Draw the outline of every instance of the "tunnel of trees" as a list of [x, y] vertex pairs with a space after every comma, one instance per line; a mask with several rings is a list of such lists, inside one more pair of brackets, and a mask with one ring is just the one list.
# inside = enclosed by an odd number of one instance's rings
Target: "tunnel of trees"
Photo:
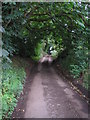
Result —
[[[19, 95], [23, 85], [22, 84], [26, 81], [22, 81], [20, 80], [25, 78], [25, 72], [23, 68], [19, 66], [21, 68], [15, 67], [17, 66], [12, 65], [12, 59], [14, 56], [18, 56], [26, 58], [30, 58], [34, 60], [34, 61], [38, 61], [43, 55], [49, 52], [51, 47], [51, 54], [54, 59], [65, 69], [72, 75], [74, 79], [79, 79], [82, 75], [83, 79], [84, 83], [83, 83], [85, 88], [88, 89], [90, 88], [88, 79], [89, 69], [88, 61], [89, 53], [88, 48], [89, 50], [90, 45], [88, 41], [90, 33], [88, 17], [89, 13], [88, 8], [89, 10], [89, 3], [79, 2], [59, 2], [57, 3], [53, 2], [47, 3], [39, 2], [41, 3], [27, 2], [4, 2], [6, 3], [2, 3], [2, 22], [1, 20], [3, 28], [0, 30], [3, 34], [2, 52], [3, 58], [3, 73], [2, 84], [3, 88], [2, 92], [3, 106], [5, 107], [2, 107], [3, 111], [3, 117], [10, 116], [16, 105], [16, 99]], [[15, 84], [11, 84], [13, 83], [13, 80]]]

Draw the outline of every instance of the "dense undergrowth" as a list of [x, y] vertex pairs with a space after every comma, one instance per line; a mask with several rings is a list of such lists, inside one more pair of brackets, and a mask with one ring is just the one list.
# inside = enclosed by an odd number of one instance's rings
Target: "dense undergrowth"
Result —
[[65, 57], [63, 52], [63, 55], [59, 57], [58, 61], [62, 67], [63, 70], [66, 71], [64, 70], [68, 71], [71, 76], [72, 77], [77, 80], [81, 82], [79, 83], [88, 90], [89, 89], [90, 89], [89, 74], [89, 62], [88, 58], [89, 56], [88, 51], [88, 47], [84, 44], [86, 44], [86, 41], [82, 41], [80, 44], [78, 40], [78, 44], [77, 41], [74, 45], [73, 49], [71, 51], [70, 49], [67, 55], [65, 52]]
[[13, 111], [16, 106], [17, 102], [17, 98], [19, 97], [21, 92], [22, 92], [24, 83], [25, 83], [25, 76], [26, 78], [25, 67], [26, 65], [24, 60], [20, 58], [13, 58], [15, 59], [11, 61], [13, 61], [12, 64], [11, 63], [9, 69], [5, 69], [3, 70], [2, 83], [2, 117], [5, 118], [10, 118], [11, 115]]
[[[81, 70], [78, 69], [81, 69], [79, 67], [81, 66], [73, 65], [72, 66], [78, 66], [76, 68], [74, 67], [73, 69], [68, 65], [67, 64], [69, 64], [65, 62], [67, 61], [63, 61], [59, 60], [61, 61], [57, 63], [57, 69], [61, 68], [60, 69], [60, 73], [61, 71], [62, 73], [67, 79], [72, 80], [72, 82], [74, 82], [80, 85], [86, 89], [86, 90], [90, 91], [90, 83], [89, 78], [90, 80], [89, 72], [88, 74], [89, 69], [87, 69], [85, 65], [86, 70], [85, 68], [85, 70], [84, 73], [81, 73], [80, 74], [80, 70], [82, 72], [82, 68]], [[78, 77], [77, 75], [78, 73]], [[66, 67], [65, 65], [66, 64]]]
[[[16, 62], [11, 59], [10, 59], [13, 55], [17, 55], [19, 56], [32, 58], [33, 60], [37, 61], [43, 56], [46, 54], [51, 54], [55, 60], [57, 58], [59, 64], [61, 64], [63, 69], [67, 70], [74, 79], [79, 79], [82, 83], [82, 84], [86, 89], [90, 89], [89, 77], [90, 79], [89, 70], [89, 58], [88, 60], [89, 54], [88, 50], [90, 47], [90, 45], [88, 41], [89, 39], [90, 33], [89, 24], [88, 19], [89, 21], [88, 13], [89, 15], [89, 5], [88, 3], [80, 2], [58, 2], [60, 3], [53, 2], [49, 3], [37, 2], [36, 3], [32, 2], [3, 2], [2, 7], [2, 18], [0, 15], [0, 24], [1, 22], [3, 26], [4, 27], [0, 28], [0, 33], [3, 33], [3, 39], [2, 43], [0, 40], [0, 42], [2, 48], [2, 53], [3, 61], [3, 76], [2, 81], [3, 91], [2, 89], [3, 95], [3, 116], [5, 117], [10, 116], [13, 110], [16, 105], [17, 100], [16, 100], [22, 90], [23, 85], [25, 76], [24, 66], [22, 65], [25, 65], [25, 61], [17, 59]], [[0, 53], [1, 55], [1, 50]]]

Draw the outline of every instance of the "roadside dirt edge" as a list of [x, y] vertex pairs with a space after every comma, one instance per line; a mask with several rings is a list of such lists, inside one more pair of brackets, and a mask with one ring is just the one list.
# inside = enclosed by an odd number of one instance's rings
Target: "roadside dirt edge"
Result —
[[90, 91], [88, 90], [87, 90], [79, 84], [74, 80], [73, 79], [73, 78], [68, 75], [67, 75], [63, 72], [64, 71], [60, 69], [55, 65], [52, 66], [55, 68], [58, 75], [62, 76], [63, 79], [67, 81], [68, 81], [68, 82], [71, 86], [75, 88], [75, 91], [76, 89], [78, 93], [85, 99], [86, 99], [86, 100], [90, 105]]
[[15, 118], [23, 118], [26, 110], [25, 106], [26, 108], [26, 105], [28, 94], [29, 93], [32, 81], [32, 79], [33, 79], [36, 72], [35, 70], [37, 70], [36, 67], [37, 67], [37, 63], [32, 63], [32, 66], [31, 67], [29, 66], [26, 67], [25, 72], [26, 70], [26, 75], [25, 84], [24, 84], [22, 93], [21, 93], [19, 98], [16, 100], [18, 100], [17, 105], [14, 110], [14, 112], [13, 112], [11, 117], [12, 119]]

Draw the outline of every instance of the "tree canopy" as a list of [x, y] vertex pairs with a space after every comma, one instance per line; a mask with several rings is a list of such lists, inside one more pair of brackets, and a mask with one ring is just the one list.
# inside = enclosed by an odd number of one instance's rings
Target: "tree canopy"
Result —
[[[70, 74], [75, 80], [78, 79], [81, 81], [83, 80], [83, 85], [86, 89], [90, 89], [90, 81], [87, 81], [90, 79], [89, 70], [89, 55], [90, 51], [89, 50], [90, 46], [89, 41], [90, 32], [89, 25], [89, 3], [83, 2], [3, 2], [2, 5], [2, 20], [0, 15], [0, 23], [2, 22], [2, 27], [0, 27], [0, 33], [3, 33], [3, 39], [2, 43], [0, 40], [0, 43], [2, 47], [2, 51], [3, 59], [2, 61], [3, 73], [0, 73], [3, 75], [2, 82], [3, 90], [2, 88], [3, 112], [3, 118], [7, 117], [11, 115], [16, 105], [17, 99], [21, 92], [23, 87], [25, 75], [25, 67], [26, 61], [21, 60], [16, 58], [17, 59], [15, 63], [13, 62], [16, 65], [10, 64], [13, 60], [12, 61], [12, 57], [15, 61], [15, 57], [13, 58], [14, 54], [19, 56], [32, 58], [33, 60], [38, 61], [43, 55], [52, 53], [51, 54], [51, 55], [61, 67], [63, 69], [67, 70]], [[19, 67], [17, 67], [18, 62], [20, 63]], [[0, 52], [1, 54], [1, 50], [0, 48]]]
[[83, 72], [86, 71], [88, 64], [88, 48], [90, 47], [88, 41], [90, 32], [89, 27], [88, 16], [89, 12], [88, 11], [89, 3], [79, 2], [47, 2], [49, 3], [41, 2], [35, 2], [37, 3], [31, 2], [4, 2], [2, 8], [3, 26], [5, 30], [3, 34], [3, 44], [4, 42], [3, 49], [3, 55], [5, 59], [7, 58], [10, 62], [10, 60], [7, 56], [16, 54], [27, 57], [31, 57], [38, 60], [44, 53], [44, 52], [48, 53], [49, 50], [52, 49], [52, 56], [56, 58], [57, 56], [59, 59], [60, 63], [66, 67], [66, 69], [69, 69], [74, 76], [77, 77]]

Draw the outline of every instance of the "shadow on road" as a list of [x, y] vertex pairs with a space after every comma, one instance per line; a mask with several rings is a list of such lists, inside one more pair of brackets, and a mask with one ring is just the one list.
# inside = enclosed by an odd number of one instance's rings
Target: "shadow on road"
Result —
[[80, 98], [80, 96], [72, 90], [70, 85], [64, 80], [63, 81], [62, 77], [58, 76], [51, 64], [47, 63], [49, 62], [46, 62], [42, 63], [36, 64], [32, 67], [31, 71], [28, 67], [27, 74], [26, 83], [25, 83], [23, 92], [18, 100], [18, 103], [12, 116], [13, 117], [18, 118], [88, 118], [88, 106], [82, 98]]

